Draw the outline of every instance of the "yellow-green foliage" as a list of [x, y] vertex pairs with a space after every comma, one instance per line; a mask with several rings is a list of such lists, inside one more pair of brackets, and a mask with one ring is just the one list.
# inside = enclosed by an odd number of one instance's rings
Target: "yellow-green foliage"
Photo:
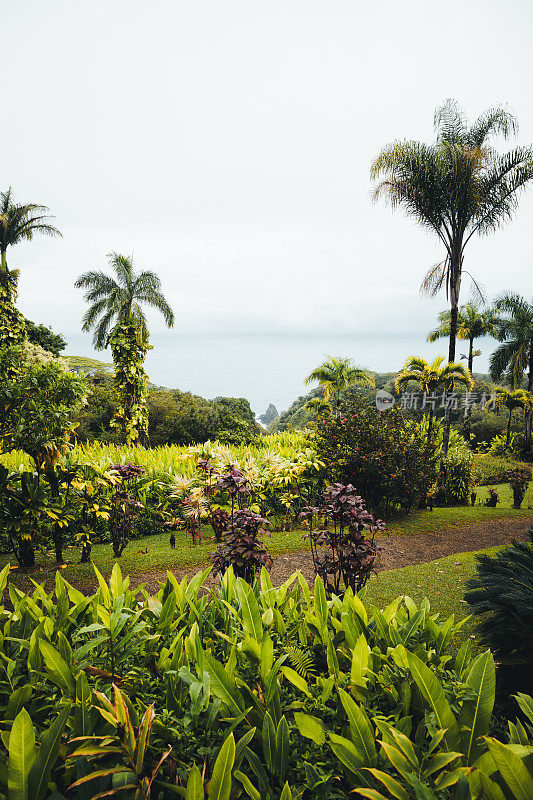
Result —
[[[192, 448], [186, 446], [170, 445], [149, 449], [139, 446], [94, 443], [78, 445], [73, 448], [75, 457], [82, 462], [94, 462], [104, 466], [111, 463], [130, 463], [142, 465], [148, 470], [162, 471], [166, 472], [172, 470], [175, 474], [192, 475], [195, 471], [194, 459], [188, 457], [192, 451], [201, 452], [205, 450], [207, 455], [214, 443], [205, 443]], [[291, 458], [308, 446], [304, 432], [282, 432], [262, 437], [258, 446], [238, 446], [222, 445], [233, 464], [241, 465], [251, 458], [255, 459], [260, 456], [264, 457], [269, 450], [285, 458]], [[12, 470], [34, 468], [30, 458], [20, 451], [13, 451], [7, 454], [0, 455], [0, 462]]]

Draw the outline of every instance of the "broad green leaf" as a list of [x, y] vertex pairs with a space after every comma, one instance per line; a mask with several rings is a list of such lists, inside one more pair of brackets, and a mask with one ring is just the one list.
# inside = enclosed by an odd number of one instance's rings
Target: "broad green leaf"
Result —
[[352, 683], [362, 687], [366, 686], [367, 681], [366, 674], [369, 668], [370, 648], [363, 633], [361, 633], [356, 640], [353, 650], [350, 678]]
[[294, 719], [300, 733], [303, 737], [310, 739], [318, 745], [321, 746], [325, 743], [326, 737], [322, 722], [317, 717], [301, 712], [294, 712]]
[[62, 734], [70, 714], [70, 706], [63, 709], [43, 736], [37, 755], [29, 772], [28, 784], [29, 796], [33, 800], [43, 800], [47, 793], [52, 771], [58, 757]]
[[28, 793], [28, 785], [29, 773], [36, 756], [34, 731], [31, 719], [26, 709], [22, 709], [14, 720], [9, 737], [8, 790], [9, 800], [33, 800]]
[[283, 788], [282, 792], [280, 796], [280, 800], [292, 800], [292, 793], [289, 785], [287, 781]]
[[476, 658], [471, 664], [466, 676], [465, 682], [472, 690], [474, 694], [474, 700], [465, 700], [458, 720], [462, 730], [462, 750], [466, 757], [466, 764], [471, 765], [482, 752], [486, 749], [484, 743], [479, 743], [479, 737], [487, 735], [494, 705], [496, 678], [494, 660], [491, 653], [489, 649]]
[[368, 771], [385, 786], [391, 795], [398, 800], [408, 800], [408, 793], [398, 781], [389, 774], [378, 769], [368, 768]]
[[529, 721], [533, 724], [533, 698], [525, 693], [518, 692], [515, 698], [520, 708], [524, 714], [528, 717]]
[[285, 716], [282, 716], [279, 722], [276, 732], [276, 762], [277, 771], [280, 781], [284, 780], [288, 768], [290, 747], [289, 730]]
[[248, 583], [239, 577], [236, 582], [236, 590], [237, 598], [241, 607], [243, 627], [246, 633], [255, 639], [259, 644], [262, 640], [263, 634], [263, 628], [260, 610], [256, 598], [252, 589]]
[[[252, 800], [261, 800], [261, 795], [259, 791], [254, 787], [250, 780], [245, 774], [238, 770], [236, 770], [234, 774], [236, 779], [240, 782], [244, 790], [248, 796]], [[203, 791], [201, 797], [198, 798], [198, 800], [203, 800]]]
[[317, 575], [315, 580], [314, 589], [314, 606], [316, 614], [324, 627], [327, 624], [328, 614], [328, 609], [324, 584], [321, 578]]
[[87, 736], [92, 733], [93, 725], [92, 698], [92, 694], [85, 672], [81, 671], [77, 677], [76, 682], [76, 704], [74, 710], [74, 722], [73, 733], [75, 737]]
[[332, 750], [335, 755], [350, 772], [355, 772], [364, 766], [363, 760], [360, 752], [350, 740], [329, 732], [330, 745]]
[[209, 791], [208, 796], [209, 800], [229, 800], [231, 792], [232, 779], [231, 775], [235, 756], [235, 741], [232, 733], [223, 744], [215, 762], [209, 786]]
[[211, 682], [211, 693], [225, 704], [234, 716], [239, 716], [245, 709], [244, 703], [235, 681], [213, 657], [208, 653], [205, 654], [206, 671], [208, 672]]
[[185, 800], [204, 800], [204, 790], [203, 783], [200, 771], [196, 765], [193, 765], [188, 777], [185, 796]]
[[467, 668], [471, 661], [471, 644], [468, 638], [460, 647], [455, 658], [454, 664], [454, 668], [458, 675], [461, 677], [463, 673]]
[[266, 712], [264, 717], [262, 731], [262, 740], [264, 759], [266, 766], [270, 773], [274, 774], [276, 770], [276, 736], [275, 727], [272, 718], [268, 712]]
[[5, 720], [14, 720], [23, 707], [27, 705], [32, 694], [32, 686], [27, 684], [17, 689], [10, 695], [4, 717]]
[[376, 790], [368, 788], [357, 788], [352, 791], [364, 797], [369, 798], [369, 800], [389, 800], [385, 796]]
[[485, 738], [491, 754], [502, 777], [512, 793], [515, 800], [531, 800], [533, 797], [533, 777], [522, 760], [511, 749], [511, 748], [492, 738]]
[[375, 766], [377, 756], [374, 738], [370, 723], [365, 713], [344, 690], [339, 689], [339, 694], [340, 698], [349, 720], [351, 739], [359, 753], [363, 765], [369, 767]]
[[49, 642], [45, 640], [40, 640], [39, 645], [46, 667], [52, 680], [67, 694], [71, 697], [75, 695], [75, 683], [72, 671], [61, 656]]
[[458, 724], [447, 700], [441, 685], [431, 670], [413, 653], [407, 651], [407, 658], [412, 676], [425, 699], [435, 715], [438, 727], [447, 729], [444, 739], [448, 750], [459, 750], [460, 734]]
[[289, 667], [282, 666], [280, 669], [281, 673], [286, 677], [288, 681], [294, 685], [297, 689], [306, 695], [310, 696], [309, 688], [306, 680], [301, 676], [293, 669]]
[[93, 561], [92, 563], [93, 569], [95, 573], [102, 593], [102, 598], [104, 603], [108, 608], [111, 604], [111, 597], [109, 588], [103, 576], [98, 569]]

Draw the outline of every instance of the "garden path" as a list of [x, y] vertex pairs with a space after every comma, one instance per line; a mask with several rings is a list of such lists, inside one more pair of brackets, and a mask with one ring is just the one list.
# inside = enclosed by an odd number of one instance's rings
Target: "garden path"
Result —
[[[427, 562], [458, 553], [475, 551], [490, 547], [508, 544], [513, 539], [526, 540], [528, 527], [533, 524], [533, 517], [510, 520], [502, 519], [442, 530], [434, 534], [412, 534], [384, 536], [379, 538], [379, 543], [384, 548], [377, 567], [378, 571], [394, 569]], [[306, 579], [311, 582], [315, 579], [312, 560], [309, 552], [275, 555], [271, 575], [274, 585], [281, 585], [295, 570], [300, 570]], [[143, 583], [150, 592], [158, 591], [159, 583], [165, 580], [166, 571], [153, 571], [131, 576], [132, 587]], [[185, 575], [191, 576], [197, 573], [202, 567], [197, 566], [184, 569], [176, 568], [172, 570], [179, 580]], [[213, 585], [217, 582], [210, 575], [206, 582], [206, 586]]]

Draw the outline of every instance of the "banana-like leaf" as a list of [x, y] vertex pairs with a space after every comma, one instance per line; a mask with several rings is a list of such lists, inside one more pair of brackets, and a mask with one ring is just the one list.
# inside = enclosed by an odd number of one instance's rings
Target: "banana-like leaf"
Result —
[[262, 731], [262, 742], [264, 758], [266, 766], [270, 773], [274, 774], [276, 770], [276, 732], [273, 720], [269, 712], [267, 711], [264, 717]]
[[322, 722], [317, 717], [301, 712], [295, 712], [294, 717], [295, 722], [301, 735], [313, 741], [317, 745], [322, 746], [326, 740], [326, 736]]
[[28, 713], [24, 707], [14, 720], [9, 737], [8, 786], [8, 792], [9, 800], [33, 800], [29, 795], [28, 791], [29, 773], [36, 757], [34, 728]]
[[474, 694], [474, 700], [465, 700], [461, 709], [459, 720], [462, 732], [462, 750], [466, 757], [466, 764], [471, 765], [487, 747], [479, 741], [479, 737], [488, 735], [490, 722], [495, 700], [495, 692], [496, 678], [494, 660], [489, 649], [488, 650], [481, 654], [472, 662], [465, 679], [465, 683], [471, 688]]
[[339, 689], [339, 694], [340, 698], [349, 720], [351, 740], [359, 753], [363, 765], [369, 767], [374, 767], [377, 760], [377, 755], [374, 738], [371, 725], [365, 713], [344, 690]]
[[46, 796], [53, 768], [58, 756], [61, 743], [61, 739], [65, 726], [70, 715], [70, 706], [63, 709], [44, 735], [36, 757], [29, 772], [28, 781], [28, 789], [29, 797], [33, 800], [43, 800]]
[[460, 731], [455, 717], [445, 696], [443, 688], [431, 670], [413, 653], [407, 651], [407, 657], [411, 673], [424, 698], [434, 713], [439, 728], [447, 729], [444, 739], [448, 750], [455, 751], [459, 749], [460, 741]]
[[[234, 774], [235, 778], [240, 782], [245, 792], [251, 800], [261, 800], [261, 794], [246, 775], [237, 769]], [[200, 796], [197, 800], [203, 800], [203, 793], [200, 799]]]
[[71, 669], [53, 646], [47, 641], [43, 639], [39, 643], [40, 650], [51, 679], [67, 694], [71, 697], [74, 697], [76, 689], [73, 674]]
[[263, 635], [263, 628], [259, 606], [256, 598], [252, 589], [248, 583], [239, 577], [236, 582], [236, 590], [237, 598], [241, 607], [243, 628], [248, 635], [254, 638], [257, 642], [261, 643]]
[[367, 772], [369, 772], [386, 787], [390, 794], [397, 800], [408, 800], [408, 794], [404, 787], [394, 778], [390, 774], [374, 768], [368, 768]]
[[203, 783], [200, 771], [196, 765], [193, 765], [188, 777], [185, 796], [185, 800], [204, 800], [204, 790]]
[[289, 729], [285, 716], [282, 716], [278, 724], [276, 731], [276, 768], [280, 781], [283, 781], [286, 775], [289, 761], [290, 748]]
[[231, 792], [232, 780], [232, 772], [235, 755], [235, 741], [232, 733], [223, 744], [220, 750], [214, 765], [209, 787], [209, 791], [208, 796], [209, 800], [229, 800]]
[[360, 752], [355, 746], [352, 741], [336, 734], [330, 733], [329, 736], [331, 749], [335, 755], [348, 770], [353, 773], [357, 772], [360, 768], [364, 766], [363, 760]]
[[522, 759], [515, 754], [511, 748], [492, 738], [486, 737], [486, 741], [490, 752], [499, 771], [503, 779], [509, 788], [515, 800], [531, 800], [533, 797], [533, 776], [528, 770]]

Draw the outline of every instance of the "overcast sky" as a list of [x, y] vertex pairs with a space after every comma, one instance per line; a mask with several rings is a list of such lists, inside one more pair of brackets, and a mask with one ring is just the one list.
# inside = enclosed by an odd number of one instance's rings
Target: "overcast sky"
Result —
[[[381, 147], [396, 138], [432, 139], [433, 110], [448, 97], [456, 97], [471, 118], [494, 103], [503, 103], [519, 117], [518, 143], [533, 143], [532, 62], [533, 3], [529, 0], [397, 0], [372, 3], [359, 0], [152, 0], [30, 1], [1, 0], [0, 51], [2, 55], [1, 189], [11, 185], [20, 201], [48, 204], [64, 236], [63, 240], [38, 239], [10, 251], [10, 266], [21, 268], [20, 305], [26, 316], [70, 335], [77, 333], [84, 307], [81, 293], [72, 287], [76, 276], [90, 268], [105, 268], [109, 250], [133, 255], [137, 266], [157, 271], [176, 314], [178, 332], [314, 332], [424, 335], [445, 302], [422, 300], [417, 290], [425, 270], [443, 257], [437, 242], [400, 213], [371, 202], [369, 166]], [[523, 196], [516, 219], [495, 235], [469, 245], [466, 267], [484, 284], [490, 297], [507, 287], [531, 295], [533, 191]], [[163, 323], [155, 316], [150, 324], [155, 335], [163, 331]]]

